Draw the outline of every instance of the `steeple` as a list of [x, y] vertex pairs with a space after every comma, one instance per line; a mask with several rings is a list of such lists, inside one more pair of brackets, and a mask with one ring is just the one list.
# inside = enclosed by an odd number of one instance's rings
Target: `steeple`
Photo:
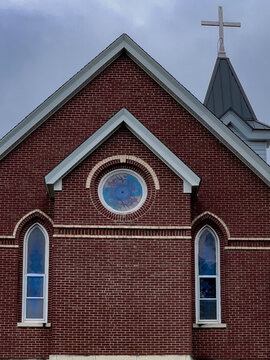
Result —
[[222, 58], [218, 57], [214, 69], [208, 88], [204, 102], [205, 106], [219, 118], [226, 114], [230, 110], [234, 112], [243, 120], [247, 122], [251, 127], [253, 122], [258, 121], [241, 84], [228, 57]]
[[202, 25], [215, 26], [219, 26], [219, 48], [218, 55], [211, 79], [208, 88], [204, 102], [204, 105], [217, 117], [224, 123], [266, 161], [266, 149], [269, 145], [270, 139], [270, 126], [269, 126], [258, 121], [250, 103], [231, 63], [225, 52], [224, 45], [224, 41], [223, 26], [241, 27], [240, 23], [223, 22], [223, 16], [222, 7], [219, 7], [219, 21], [202, 21]]

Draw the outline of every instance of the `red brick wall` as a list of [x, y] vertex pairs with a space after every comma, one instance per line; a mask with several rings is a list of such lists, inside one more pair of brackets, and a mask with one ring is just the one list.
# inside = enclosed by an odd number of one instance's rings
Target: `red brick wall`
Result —
[[20, 253], [20, 248], [0, 248], [0, 292], [1, 296], [0, 315], [1, 324], [0, 329], [0, 355], [1, 359], [20, 358], [43, 358], [48, 356], [49, 334], [49, 330], [25, 328], [18, 328], [16, 323], [22, 320], [18, 319], [18, 315], [21, 311], [21, 304], [18, 300], [18, 293], [21, 293], [21, 286], [18, 286], [18, 268]]
[[225, 250], [225, 258], [224, 265], [221, 270], [225, 276], [225, 300], [222, 311], [223, 317], [223, 322], [227, 323], [227, 329], [194, 329], [193, 334], [193, 348], [196, 359], [235, 359], [239, 360], [252, 359], [263, 359], [265, 360], [270, 358], [269, 336], [269, 323], [270, 319], [269, 312], [270, 302], [268, 294], [270, 289], [269, 280], [270, 276], [269, 259], [269, 251], [253, 250]]
[[[86, 179], [91, 167], [104, 158], [128, 152], [143, 159], [155, 170], [161, 185], [147, 211], [129, 221], [129, 225], [189, 225], [195, 217], [205, 211], [212, 212], [224, 221], [233, 237], [269, 237], [270, 224], [268, 220], [269, 188], [196, 120], [126, 57], [122, 56], [32, 134], [0, 163], [1, 207], [1, 220], [0, 235], [11, 235], [16, 224], [26, 213], [38, 208], [54, 219], [56, 224], [99, 225], [113, 225], [120, 222], [106, 216], [96, 209], [85, 186]], [[49, 319], [52, 323], [52, 329], [24, 329], [16, 326], [20, 302], [20, 257], [22, 245], [18, 231], [15, 243], [20, 245], [19, 249], [0, 249], [2, 258], [0, 278], [5, 285], [0, 300], [0, 310], [4, 309], [4, 328], [1, 324], [1, 358], [23, 358], [48, 357], [49, 353], [115, 354], [192, 354], [192, 316], [194, 312], [192, 245], [191, 240], [153, 239], [119, 239], [51, 237], [52, 253], [50, 260]], [[255, 359], [269, 359], [268, 333], [265, 329], [269, 316], [269, 251], [224, 250], [222, 300], [225, 304], [222, 315], [228, 325], [227, 329], [193, 330], [193, 348], [197, 359]], [[125, 107], [163, 142], [202, 179], [198, 195], [190, 210], [190, 196], [182, 193], [182, 183], [171, 171], [131, 134], [123, 128], [110, 138], [63, 181], [63, 191], [56, 194], [55, 201], [48, 199], [43, 177], [119, 110]], [[252, 292], [248, 289], [252, 278]]]
[[56, 238], [54, 242], [55, 251], [54, 256], [55, 266], [53, 274], [55, 280], [53, 288], [52, 313], [53, 324], [51, 352], [57, 354], [66, 353], [77, 354], [191, 354], [191, 314], [190, 259], [187, 255], [190, 251], [190, 241], [150, 239], [84, 239]]

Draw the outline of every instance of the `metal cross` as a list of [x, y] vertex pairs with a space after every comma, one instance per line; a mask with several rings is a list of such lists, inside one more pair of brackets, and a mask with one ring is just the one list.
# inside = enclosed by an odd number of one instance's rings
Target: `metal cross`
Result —
[[201, 25], [206, 26], [219, 26], [219, 46], [218, 57], [226, 57], [226, 54], [224, 46], [224, 34], [223, 27], [241, 27], [241, 23], [239, 22], [224, 22], [223, 19], [223, 11], [222, 6], [219, 6], [218, 9], [218, 13], [219, 21], [203, 21], [202, 20]]

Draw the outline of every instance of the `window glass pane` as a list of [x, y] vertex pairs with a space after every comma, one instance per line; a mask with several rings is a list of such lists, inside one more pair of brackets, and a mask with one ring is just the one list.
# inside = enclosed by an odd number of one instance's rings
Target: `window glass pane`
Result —
[[29, 236], [28, 243], [28, 256], [27, 273], [44, 273], [45, 250], [45, 238], [43, 232], [37, 227], [35, 227], [31, 232]]
[[139, 205], [143, 203], [143, 187], [141, 183], [139, 178], [136, 174], [126, 170], [122, 170], [108, 174], [102, 186], [102, 192], [103, 198], [106, 204], [111, 208], [116, 211], [124, 213], [125, 212], [129, 212], [136, 209]]
[[216, 320], [217, 316], [216, 309], [216, 300], [208, 300], [210, 301], [204, 300], [200, 300], [200, 320]]
[[202, 275], [216, 275], [216, 250], [215, 239], [213, 235], [210, 231], [206, 229], [201, 235], [199, 241], [199, 274]]
[[43, 295], [43, 277], [28, 277], [27, 280], [27, 297], [42, 297]]
[[214, 278], [201, 278], [200, 281], [200, 298], [216, 298], [216, 279]]
[[43, 300], [41, 299], [27, 299], [26, 302], [26, 318], [31, 319], [43, 319]]

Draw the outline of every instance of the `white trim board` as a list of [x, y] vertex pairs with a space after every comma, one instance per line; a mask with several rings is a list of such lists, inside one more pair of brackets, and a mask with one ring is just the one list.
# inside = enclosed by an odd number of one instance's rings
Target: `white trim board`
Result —
[[143, 50], [129, 37], [125, 34], [123, 34], [59, 89], [4, 137], [0, 142], [0, 159], [4, 157], [40, 125], [51, 115], [94, 78], [124, 52], [151, 77], [180, 104], [186, 109], [217, 138], [270, 187], [270, 167], [251, 149], [236, 135], [229, 129], [218, 119], [196, 98]]
[[233, 111], [229, 110], [221, 117], [221, 121], [228, 127], [231, 123], [234, 128], [238, 130], [246, 140], [253, 141], [265, 141], [265, 142], [269, 141], [270, 135], [270, 129], [268, 130], [254, 129], [252, 128], [236, 114]]
[[157, 138], [139, 121], [126, 109], [123, 108], [117, 113], [92, 135], [59, 164], [49, 173], [45, 177], [45, 181], [49, 195], [52, 197], [54, 196], [54, 191], [61, 191], [62, 187], [62, 179], [106, 140], [123, 124], [145, 145], [179, 177], [183, 180], [183, 193], [191, 193], [193, 187], [198, 187], [200, 183], [200, 178], [172, 152]]

